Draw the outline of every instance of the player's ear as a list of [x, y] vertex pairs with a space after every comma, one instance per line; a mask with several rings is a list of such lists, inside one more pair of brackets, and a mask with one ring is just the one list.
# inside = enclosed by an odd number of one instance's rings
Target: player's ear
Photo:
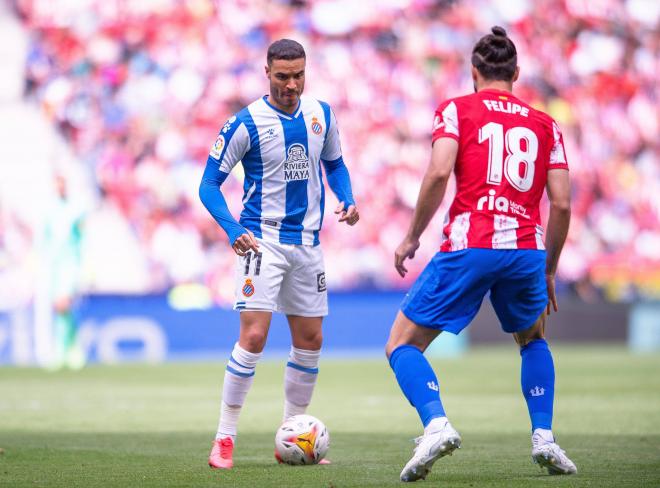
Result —
[[270, 69], [268, 65], [266, 65], [264, 66], [266, 77], [269, 78], [270, 76]]
[[478, 71], [475, 66], [472, 66], [471, 69], [471, 74], [473, 81], [476, 85], [477, 82], [478, 76]]
[[512, 82], [516, 82], [518, 80], [520, 71], [520, 67], [518, 66], [516, 66], [514, 74], [512, 81]]

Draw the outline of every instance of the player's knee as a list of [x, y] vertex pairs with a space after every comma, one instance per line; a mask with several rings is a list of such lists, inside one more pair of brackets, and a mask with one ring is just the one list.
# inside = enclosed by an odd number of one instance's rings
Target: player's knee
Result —
[[386, 343], [385, 348], [385, 354], [387, 359], [389, 360], [393, 351], [395, 350], [397, 346], [398, 345], [394, 344], [391, 340]]
[[264, 349], [266, 341], [267, 335], [264, 331], [258, 330], [251, 330], [241, 334], [240, 346], [250, 352], [255, 353], [259, 353]]
[[311, 332], [306, 334], [302, 337], [299, 337], [296, 342], [300, 345], [296, 346], [297, 347], [307, 350], [315, 351], [321, 349], [323, 341], [322, 330]]
[[521, 348], [524, 347], [534, 340], [544, 339], [544, 334], [543, 327], [538, 326], [534, 326], [529, 329], [514, 334], [514, 338], [516, 342]]

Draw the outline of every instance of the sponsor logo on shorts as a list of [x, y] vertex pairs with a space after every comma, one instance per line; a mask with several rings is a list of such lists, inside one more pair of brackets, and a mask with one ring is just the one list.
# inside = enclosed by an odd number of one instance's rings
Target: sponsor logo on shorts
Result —
[[316, 117], [313, 117], [311, 126], [313, 134], [319, 135], [323, 132], [323, 127]]
[[319, 293], [324, 292], [327, 290], [326, 283], [325, 273], [323, 272], [317, 274], [317, 290]]
[[242, 292], [244, 296], [249, 297], [253, 295], [255, 291], [255, 288], [253, 284], [251, 279], [246, 279], [244, 285], [242, 289]]

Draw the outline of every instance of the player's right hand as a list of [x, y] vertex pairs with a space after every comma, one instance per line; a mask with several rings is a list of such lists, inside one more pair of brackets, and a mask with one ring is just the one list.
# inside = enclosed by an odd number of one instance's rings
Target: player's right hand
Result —
[[551, 311], [551, 307], [556, 312], [558, 312], [558, 307], [557, 300], [555, 292], [555, 279], [553, 274], [545, 274], [546, 281], [548, 297], [547, 311], [547, 315], [550, 315]]
[[251, 250], [258, 253], [259, 245], [254, 235], [250, 230], [246, 230], [246, 233], [243, 234], [236, 239], [232, 246], [235, 253], [239, 256], [245, 256], [247, 252]]
[[419, 240], [408, 237], [406, 237], [398, 247], [395, 252], [395, 267], [400, 276], [404, 278], [408, 271], [404, 264], [405, 259], [408, 258], [412, 259], [420, 245]]

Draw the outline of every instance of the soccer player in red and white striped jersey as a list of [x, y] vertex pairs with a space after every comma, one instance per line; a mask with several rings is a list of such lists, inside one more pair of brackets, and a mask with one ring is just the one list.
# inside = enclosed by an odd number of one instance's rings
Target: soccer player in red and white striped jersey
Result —
[[568, 170], [561, 132], [552, 118], [515, 97], [512, 93], [496, 88], [484, 88], [473, 94], [448, 100], [440, 105], [435, 114], [432, 141], [444, 138], [454, 139], [459, 145], [454, 167], [457, 185], [456, 195], [448, 215], [449, 222], [444, 229], [441, 251], [453, 251], [470, 248], [515, 249], [545, 249], [539, 209], [539, 204], [551, 170]]
[[[392, 327], [386, 350], [389, 361], [404, 394], [417, 411], [424, 426], [424, 435], [420, 437], [414, 454], [401, 473], [401, 481], [413, 481], [425, 478], [435, 461], [460, 446], [461, 437], [448, 421], [439, 393], [439, 381], [422, 352], [443, 331], [458, 334], [476, 315], [487, 293], [504, 331], [511, 333], [521, 349], [521, 384], [532, 424], [532, 458], [552, 474], [575, 474], [577, 468], [556, 443], [552, 431], [554, 391], [554, 364], [544, 333], [547, 313], [558, 310], [554, 287], [554, 276], [570, 222], [570, 188], [567, 163], [560, 129], [550, 116], [531, 107], [512, 94], [513, 84], [519, 76], [516, 48], [502, 27], [493, 27], [492, 32], [479, 40], [472, 51], [472, 73], [476, 93], [446, 101], [437, 108], [433, 125], [431, 162], [422, 183], [412, 222], [405, 238], [395, 252], [395, 267], [402, 277], [406, 274], [405, 260], [414, 257], [421, 235], [443, 199], [450, 174], [455, 172], [457, 191], [448, 214], [440, 249], [413, 285], [406, 297]], [[547, 236], [543, 231], [538, 207], [545, 187], [550, 201]]]

